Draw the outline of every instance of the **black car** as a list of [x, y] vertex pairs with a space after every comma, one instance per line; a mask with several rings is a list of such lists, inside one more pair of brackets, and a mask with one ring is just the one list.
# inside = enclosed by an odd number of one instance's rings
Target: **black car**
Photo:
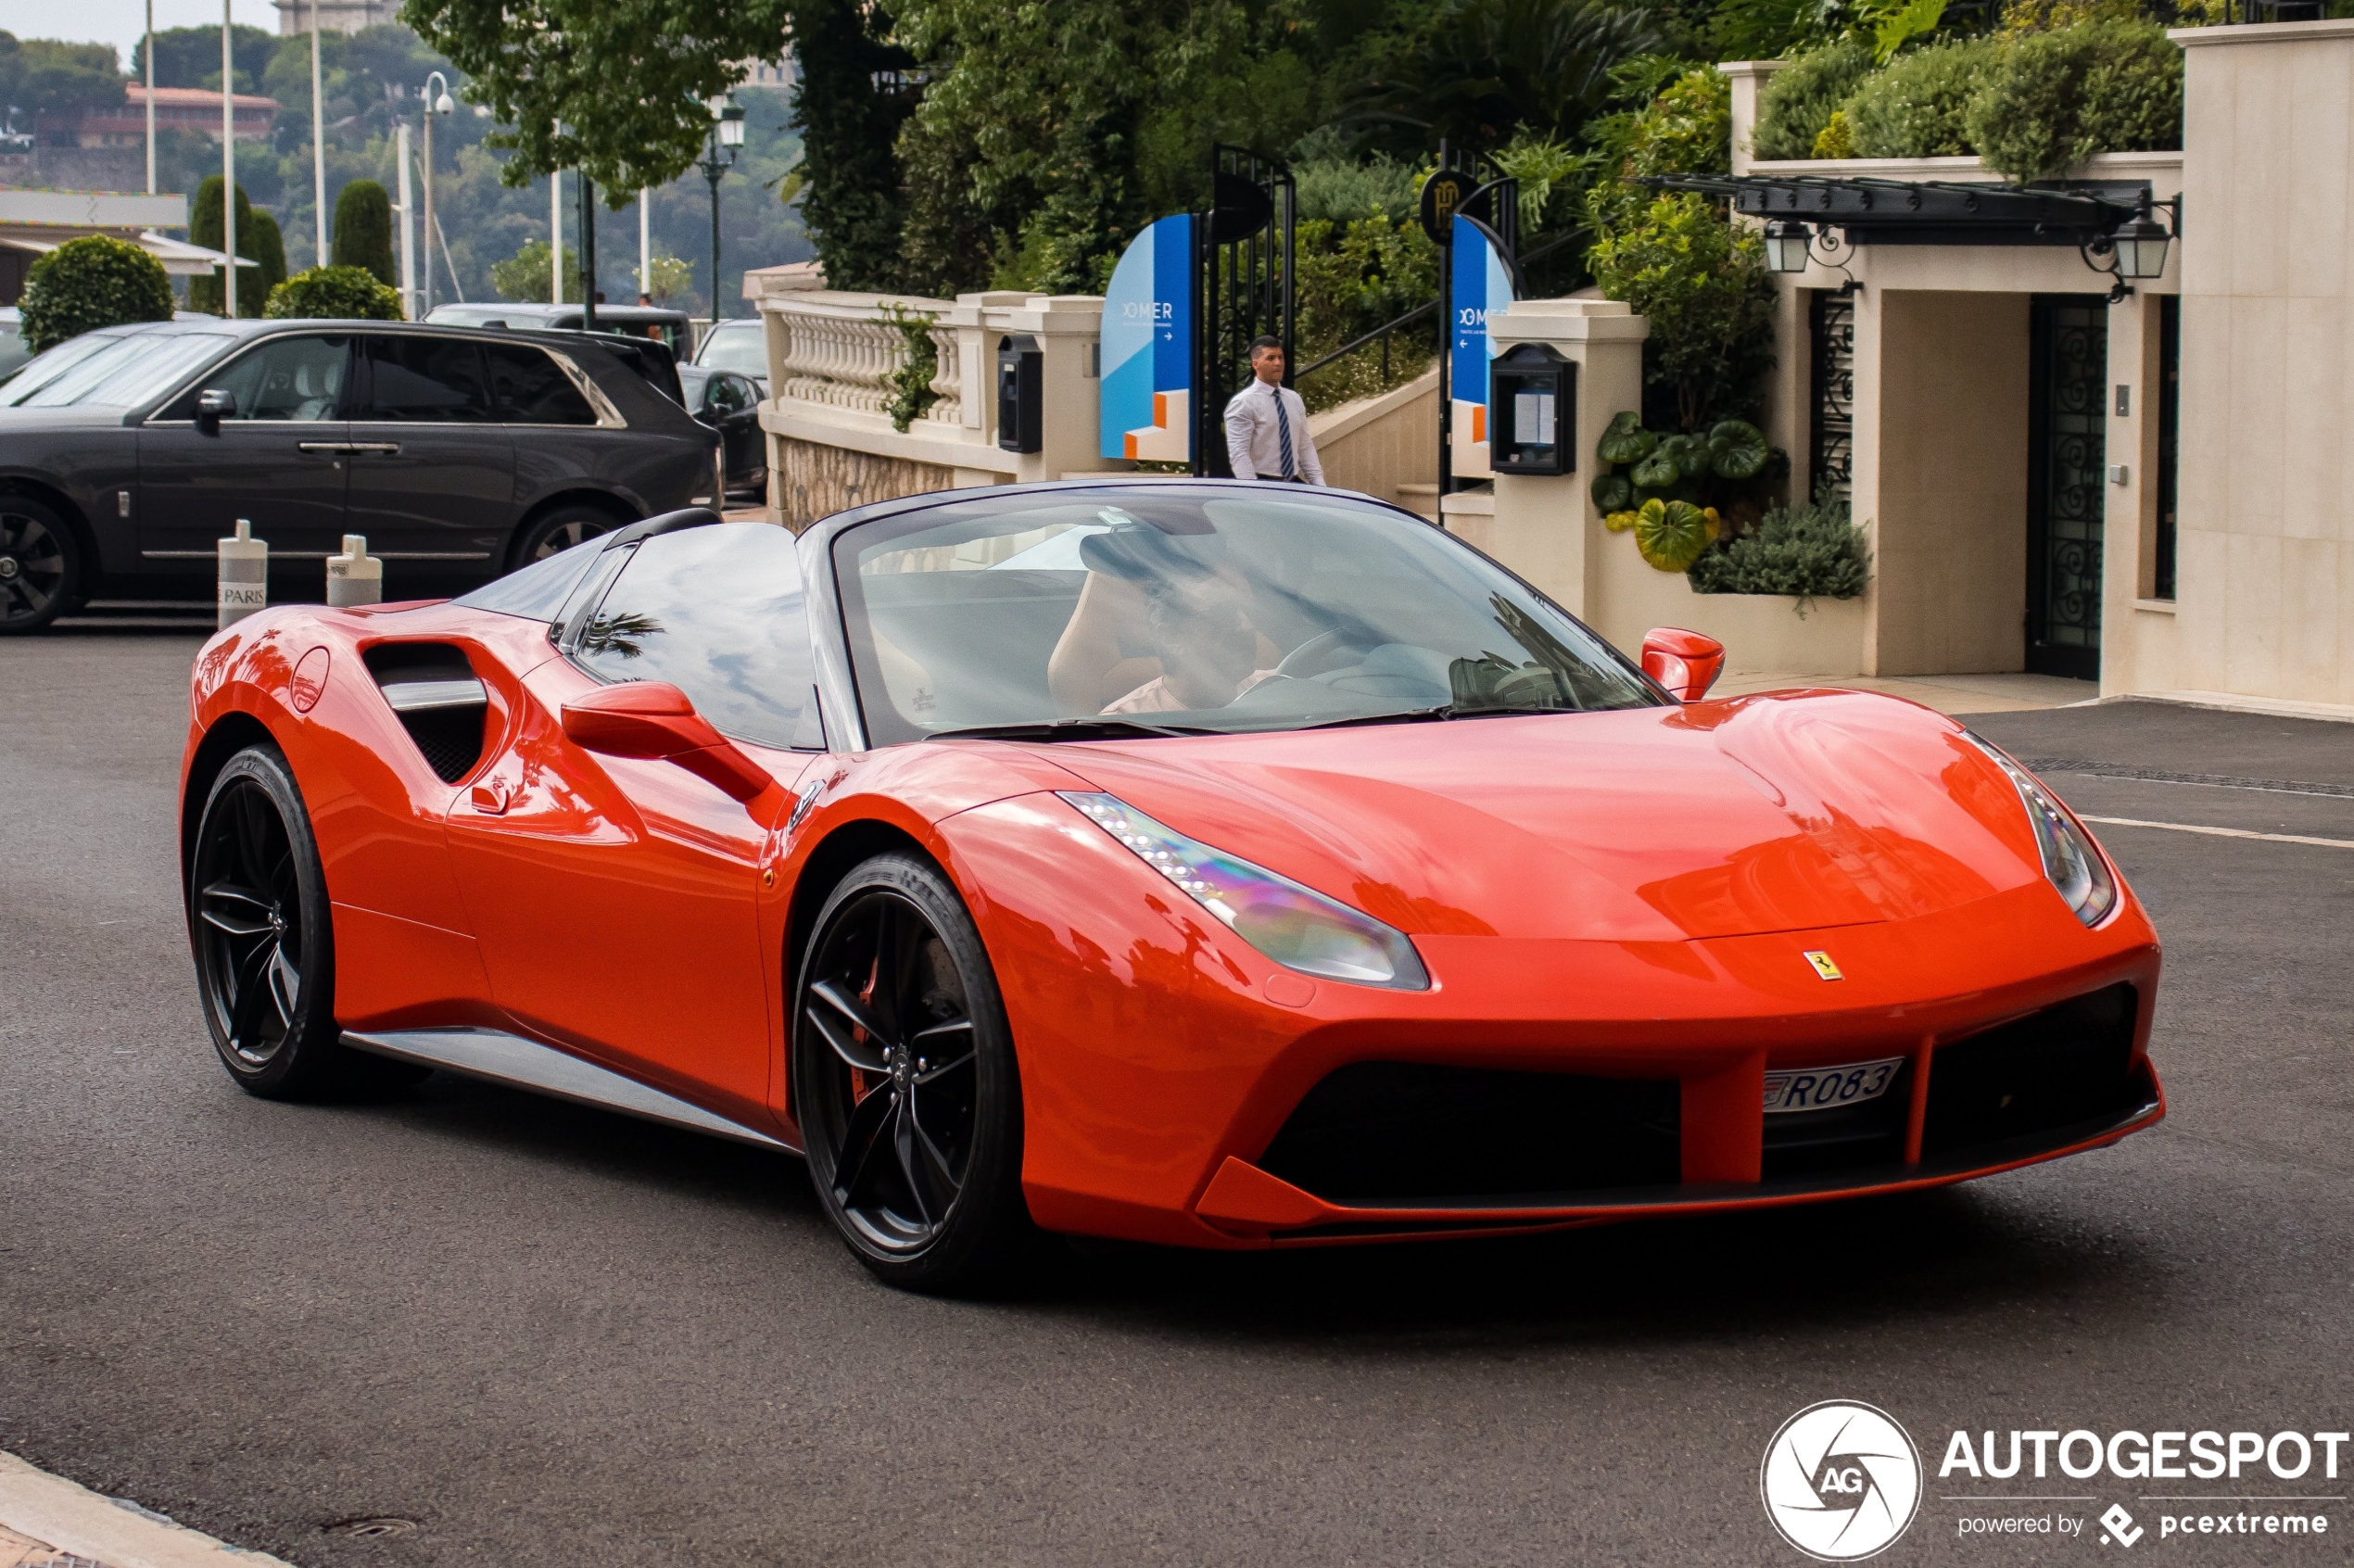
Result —
[[386, 562], [386, 598], [429, 597], [464, 589], [570, 544], [657, 512], [719, 500], [720, 437], [681, 408], [676, 368], [659, 345], [576, 335], [332, 321], [196, 321], [99, 329], [57, 347], [0, 385], [0, 633], [34, 630], [94, 594], [207, 598], [216, 575], [216, 542], [244, 518], [271, 547], [272, 600], [320, 598], [325, 560], [351, 532]]
[[759, 389], [752, 378], [731, 372], [688, 364], [677, 366], [687, 409], [703, 423], [720, 432], [725, 458], [726, 487], [729, 492], [766, 491], [767, 474], [766, 439], [758, 421]]
[[[585, 327], [585, 311], [580, 304], [511, 302], [441, 304], [424, 317], [425, 324], [545, 330], [577, 331]], [[659, 341], [683, 359], [692, 345], [692, 320], [686, 312], [666, 308], [600, 304], [596, 310], [600, 333]]]

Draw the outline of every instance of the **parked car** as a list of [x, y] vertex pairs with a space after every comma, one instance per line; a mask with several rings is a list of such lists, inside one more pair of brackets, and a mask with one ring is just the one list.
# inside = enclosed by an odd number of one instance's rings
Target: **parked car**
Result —
[[751, 378], [735, 373], [691, 364], [678, 367], [688, 411], [722, 434], [727, 491], [766, 490], [767, 475], [766, 438], [758, 421], [759, 390]]
[[698, 366], [735, 372], [753, 380], [764, 398], [768, 396], [768, 370], [764, 322], [757, 319], [721, 320], [706, 331], [691, 360]]
[[[424, 318], [424, 324], [505, 327], [523, 329], [580, 331], [584, 326], [583, 308], [577, 304], [561, 306], [545, 303], [498, 302], [437, 305]], [[677, 357], [686, 359], [691, 348], [692, 319], [684, 312], [662, 308], [600, 304], [597, 308], [599, 330], [611, 335], [659, 340]]]
[[210, 321], [141, 324], [88, 332], [31, 360], [0, 391], [0, 633], [35, 630], [94, 593], [205, 597], [215, 577], [216, 542], [244, 518], [272, 549], [272, 598], [319, 598], [325, 560], [346, 533], [361, 534], [386, 561], [391, 598], [456, 591], [650, 514], [718, 500], [720, 436], [692, 419], [653, 377], [677, 373], [660, 345], [563, 334], [437, 330], [416, 323]]
[[20, 311], [18, 307], [0, 307], [0, 380], [4, 380], [32, 357], [22, 339]]

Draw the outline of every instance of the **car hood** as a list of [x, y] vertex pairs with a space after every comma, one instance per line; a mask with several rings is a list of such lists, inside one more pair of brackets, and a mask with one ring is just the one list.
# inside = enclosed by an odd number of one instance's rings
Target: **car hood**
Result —
[[1946, 717], [1907, 702], [1865, 693], [1827, 691], [1752, 696], [1691, 706], [1057, 747], [1055, 760], [1171, 828], [1291, 877], [1412, 933], [1673, 941], [1907, 919], [1977, 900], [2042, 878], [2032, 837], [2015, 789]]

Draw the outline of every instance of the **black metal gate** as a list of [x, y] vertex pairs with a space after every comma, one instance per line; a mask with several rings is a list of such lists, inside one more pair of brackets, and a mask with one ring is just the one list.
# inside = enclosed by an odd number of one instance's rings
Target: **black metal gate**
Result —
[[1848, 499], [1852, 489], [1854, 419], [1854, 301], [1852, 296], [1827, 290], [1816, 290], [1809, 303], [1810, 368], [1808, 499], [1822, 499], [1827, 493]]
[[2032, 297], [2026, 665], [2031, 672], [2091, 679], [2099, 676], [2104, 512], [2107, 305], [2102, 296], [2041, 295]]
[[1214, 148], [1213, 208], [1196, 227], [1198, 254], [1195, 270], [1200, 293], [1194, 383], [1197, 389], [1194, 470], [1196, 474], [1232, 477], [1223, 427], [1226, 401], [1251, 380], [1248, 345], [1261, 335], [1280, 338], [1285, 348], [1285, 386], [1293, 386], [1296, 377], [1295, 332], [1296, 188], [1288, 169], [1240, 147], [1220, 145]]

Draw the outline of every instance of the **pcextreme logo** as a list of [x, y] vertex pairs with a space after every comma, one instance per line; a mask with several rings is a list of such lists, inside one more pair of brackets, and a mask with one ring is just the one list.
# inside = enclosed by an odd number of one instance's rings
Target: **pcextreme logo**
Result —
[[1786, 1421], [1769, 1443], [1760, 1471], [1761, 1494], [1768, 1518], [1789, 1545], [1820, 1562], [1852, 1562], [1874, 1556], [1900, 1537], [1917, 1515], [1923, 1489], [1923, 1468], [1917, 1450], [1905, 1429], [1883, 1410], [1859, 1402], [1829, 1399], [1806, 1408]]

